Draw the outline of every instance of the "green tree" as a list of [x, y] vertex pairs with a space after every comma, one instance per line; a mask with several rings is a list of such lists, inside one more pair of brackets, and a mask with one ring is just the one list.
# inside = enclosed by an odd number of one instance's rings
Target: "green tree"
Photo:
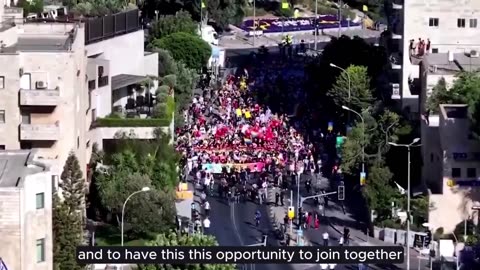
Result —
[[480, 138], [480, 124], [478, 119], [480, 119], [480, 74], [477, 72], [462, 72], [457, 75], [451, 88], [447, 90], [446, 84], [444, 80], [440, 80], [436, 86], [427, 102], [427, 108], [437, 112], [440, 104], [464, 104], [468, 105], [468, 116], [471, 123], [471, 127], [473, 134], [478, 138]]
[[89, 17], [95, 17], [118, 13], [127, 8], [131, 8], [132, 9], [137, 7], [133, 6], [129, 6], [128, 1], [112, 0], [92, 0], [72, 1], [68, 0], [70, 1], [66, 1], [67, 6], [71, 8], [73, 13]]
[[65, 163], [61, 176], [61, 180], [59, 186], [61, 189], [61, 194], [65, 200], [64, 203], [73, 211], [83, 211], [85, 208], [85, 200], [86, 186], [83, 177], [79, 162], [77, 158], [73, 152], [70, 153]]
[[365, 126], [358, 120], [347, 136], [347, 138], [342, 148], [342, 171], [349, 174], [355, 174], [360, 166], [362, 154], [362, 145], [365, 152], [365, 163], [372, 164], [379, 160], [383, 160], [384, 156], [390, 148], [387, 142], [397, 142], [400, 136], [411, 133], [411, 128], [397, 113], [387, 110], [379, 110], [371, 109], [363, 111], [362, 116], [365, 121]]
[[[173, 194], [153, 188], [149, 191], [130, 198], [125, 211], [125, 218], [126, 230], [137, 236], [160, 232], [170, 229], [173, 225], [173, 219], [175, 212], [173, 202]], [[120, 164], [109, 169], [107, 174], [102, 174], [96, 182], [102, 202], [102, 205], [116, 217], [118, 222], [120, 221], [122, 208], [124, 203], [128, 196], [146, 186], [151, 187], [152, 183], [149, 177], [138, 172], [132, 171], [126, 168], [120, 168]]]
[[76, 247], [81, 244], [83, 231], [82, 228], [82, 219], [80, 213], [77, 211], [72, 211], [65, 202], [61, 200], [58, 194], [54, 194], [53, 199], [53, 209], [52, 213], [53, 221], [52, 225], [53, 229], [53, 248], [54, 270], [79, 270], [84, 268], [76, 263]]
[[[157, 239], [148, 243], [148, 246], [168, 247], [183, 246], [192, 246], [196, 247], [211, 246], [218, 246], [218, 244], [213, 236], [200, 234], [193, 234], [189, 235], [181, 234], [171, 231], [168, 233], [157, 235]], [[217, 265], [209, 264], [204, 265], [194, 264], [182, 264], [178, 264], [170, 265], [138, 265], [139, 270], [196, 270], [200, 269], [209, 270], [232, 270], [236, 269], [234, 265], [228, 264], [215, 264]]]
[[53, 211], [52, 215], [53, 231], [53, 245], [55, 270], [84, 269], [77, 264], [75, 258], [76, 247], [82, 243], [83, 237], [83, 215], [85, 208], [85, 184], [78, 160], [72, 151], [66, 160], [59, 185], [61, 194], [55, 193], [53, 199]]
[[205, 66], [207, 62], [211, 55], [211, 49], [210, 45], [199, 37], [191, 34], [179, 32], [171, 34], [160, 39], [154, 39], [150, 45], [152, 47], [162, 48], [168, 50], [176, 61], [180, 61], [184, 63], [189, 68], [195, 69], [197, 70]]
[[374, 100], [373, 97], [367, 67], [351, 65], [338, 76], [336, 82], [333, 86], [326, 94], [331, 97], [336, 105], [340, 107], [345, 105], [355, 110], [361, 110], [371, 106]]
[[390, 171], [388, 167], [386, 167], [382, 161], [377, 161], [370, 167], [369, 167], [366, 184], [363, 189], [363, 194], [371, 210], [375, 210], [377, 217], [376, 221], [379, 222], [392, 218], [391, 207], [391, 203], [395, 201], [397, 206], [401, 195], [396, 188], [392, 186], [392, 179], [393, 175]]
[[159, 39], [174, 33], [182, 32], [190, 34], [195, 35], [197, 34], [198, 28], [197, 24], [193, 20], [190, 14], [186, 11], [181, 10], [174, 15], [166, 15], [162, 16], [156, 21], [153, 24], [151, 32], [151, 39]]
[[31, 13], [35, 13], [35, 14], [43, 12], [44, 2], [41, 0], [35, 0], [31, 1], [25, 0], [19, 0], [17, 4], [18, 6], [23, 8], [24, 16], [25, 17], [29, 15]]

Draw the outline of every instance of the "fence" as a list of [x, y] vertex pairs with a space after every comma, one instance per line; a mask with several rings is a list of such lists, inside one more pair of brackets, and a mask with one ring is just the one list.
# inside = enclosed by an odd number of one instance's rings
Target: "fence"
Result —
[[86, 45], [101, 41], [115, 36], [122, 35], [127, 33], [136, 31], [141, 29], [140, 19], [139, 15], [139, 11], [137, 9], [128, 11], [106, 16], [97, 18], [90, 18], [85, 21], [85, 43]]

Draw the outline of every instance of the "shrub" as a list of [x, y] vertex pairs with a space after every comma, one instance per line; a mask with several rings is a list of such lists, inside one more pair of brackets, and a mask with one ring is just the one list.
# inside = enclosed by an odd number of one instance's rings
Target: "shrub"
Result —
[[167, 113], [167, 103], [165, 102], [160, 103], [156, 104], [153, 110], [153, 117], [156, 118], [166, 118], [168, 114]]
[[180, 61], [184, 63], [189, 68], [198, 70], [207, 64], [207, 62], [211, 55], [211, 49], [210, 45], [199, 37], [195, 35], [180, 32], [171, 34], [160, 39], [156, 39], [152, 42], [151, 46], [158, 48], [162, 48], [168, 50], [176, 61]]

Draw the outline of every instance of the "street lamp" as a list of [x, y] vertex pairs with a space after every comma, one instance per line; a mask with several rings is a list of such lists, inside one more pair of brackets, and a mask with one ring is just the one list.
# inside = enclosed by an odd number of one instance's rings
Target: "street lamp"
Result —
[[[330, 63], [330, 67], [338, 69], [342, 71], [347, 75], [348, 83], [348, 100], [347, 105], [350, 106], [351, 106], [351, 80], [350, 75], [345, 69], [338, 66], [332, 63]], [[347, 124], [350, 125], [350, 113], [348, 113], [347, 118]]]
[[409, 144], [399, 144], [392, 142], [388, 142], [388, 144], [393, 146], [400, 147], [406, 147], [408, 150], [408, 155], [407, 188], [407, 255], [406, 253], [407, 261], [407, 269], [410, 269], [410, 247], [409, 243], [410, 237], [410, 227], [411, 219], [410, 215], [411, 187], [411, 177], [410, 173], [411, 167], [411, 154], [410, 148], [412, 147], [416, 147], [421, 146], [421, 144], [415, 145], [413, 145], [420, 141], [420, 138], [416, 138]]
[[126, 205], [130, 198], [135, 195], [142, 192], [146, 192], [150, 191], [150, 187], [143, 187], [142, 189], [132, 193], [132, 194], [128, 196], [124, 203], [122, 208], [121, 221], [121, 246], [125, 245], [124, 244], [124, 214]]
[[[351, 81], [349, 73], [343, 68], [340, 67], [332, 63], [329, 63], [330, 67], [338, 69], [346, 73], [348, 80], [348, 103], [349, 103], [350, 103], [351, 95]], [[350, 105], [350, 104], [347, 104], [349, 105]]]
[[342, 109], [355, 113], [358, 117], [359, 116], [362, 122], [363, 130], [362, 150], [362, 173], [365, 173], [365, 153], [364, 149], [365, 131], [365, 124], [364, 119], [361, 114], [354, 110], [346, 106], [342, 106]]

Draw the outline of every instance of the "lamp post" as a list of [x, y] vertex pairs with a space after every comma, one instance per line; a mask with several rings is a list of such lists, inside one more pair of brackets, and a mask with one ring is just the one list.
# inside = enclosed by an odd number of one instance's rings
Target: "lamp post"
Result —
[[391, 142], [388, 142], [388, 144], [393, 146], [400, 147], [406, 147], [408, 151], [408, 158], [407, 156], [408, 161], [407, 176], [407, 250], [406, 254], [407, 260], [407, 269], [410, 269], [410, 247], [409, 243], [410, 239], [410, 228], [411, 218], [410, 213], [411, 195], [411, 177], [410, 173], [411, 169], [411, 152], [410, 148], [412, 147], [416, 147], [421, 146], [421, 144], [417, 145], [414, 145], [421, 140], [419, 139], [421, 138], [416, 138], [409, 144], [399, 144]]
[[[347, 105], [350, 106], [351, 106], [351, 80], [350, 75], [345, 69], [338, 66], [332, 63], [330, 63], [330, 67], [338, 69], [345, 73], [347, 75], [348, 83], [348, 98]], [[348, 113], [347, 117], [347, 121], [349, 125], [350, 123], [350, 113]]]
[[253, 29], [254, 27], [253, 34], [253, 38], [252, 43], [253, 47], [255, 47], [255, 43], [257, 27], [256, 20], [256, 0], [253, 0]]
[[124, 203], [122, 208], [121, 221], [121, 246], [125, 245], [124, 244], [124, 216], [125, 208], [127, 203], [131, 197], [142, 192], [146, 192], [150, 191], [150, 188], [148, 187], [143, 187], [142, 189], [132, 193], [132, 194], [128, 196]]
[[314, 37], [314, 45], [315, 53], [317, 50], [317, 45], [318, 39], [317, 41], [318, 31], [318, 0], [315, 0], [315, 20]]
[[[365, 137], [365, 124], [364, 119], [361, 114], [354, 110], [346, 106], [342, 106], [342, 109], [355, 113], [358, 117], [359, 116], [362, 122], [363, 130], [363, 137]], [[365, 173], [365, 158], [364, 139], [366, 138], [363, 138], [362, 143], [362, 173]]]

